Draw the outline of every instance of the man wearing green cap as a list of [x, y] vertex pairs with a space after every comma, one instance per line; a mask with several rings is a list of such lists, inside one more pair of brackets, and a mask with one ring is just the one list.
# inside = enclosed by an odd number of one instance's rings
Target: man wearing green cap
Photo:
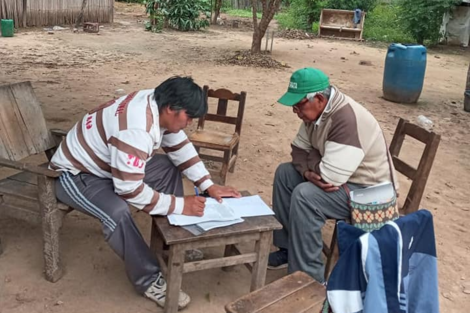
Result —
[[279, 221], [283, 224], [284, 228], [274, 232], [274, 244], [280, 250], [269, 254], [269, 269], [288, 267], [289, 272], [300, 270], [306, 272], [318, 281], [324, 283], [324, 271], [321, 253], [323, 244], [321, 230], [327, 219], [346, 219], [350, 217], [350, 210], [348, 204], [348, 196], [341, 186], [345, 184], [352, 190], [390, 181], [391, 176], [384, 136], [378, 123], [371, 113], [362, 106], [330, 84], [329, 79], [321, 70], [312, 68], [303, 68], [293, 73], [290, 80], [288, 91], [277, 101], [286, 106], [292, 107], [293, 111], [303, 122], [296, 137], [292, 143], [292, 161], [278, 166], [275, 176], [273, 190], [273, 208]]

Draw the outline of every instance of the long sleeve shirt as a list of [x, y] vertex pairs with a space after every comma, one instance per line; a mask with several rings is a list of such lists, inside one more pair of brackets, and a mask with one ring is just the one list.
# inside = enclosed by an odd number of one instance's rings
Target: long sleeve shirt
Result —
[[387, 155], [388, 151], [382, 131], [377, 121], [369, 111], [349, 97], [333, 87], [330, 99], [319, 119], [312, 123], [302, 123], [296, 137], [292, 143], [292, 162], [302, 176], [308, 170], [313, 171], [320, 175], [325, 182], [338, 186], [348, 182], [364, 185], [373, 185], [392, 180], [391, 174], [395, 175], [394, 171], [390, 174], [390, 166]]
[[153, 95], [153, 90], [141, 90], [104, 104], [85, 115], [69, 132], [54, 155], [49, 165], [51, 169], [62, 171], [68, 171], [75, 175], [81, 172], [93, 174], [99, 177], [112, 179], [115, 192], [133, 206], [153, 215], [182, 214], [185, 199], [154, 190], [143, 182], [146, 164], [159, 148], [163, 149], [174, 164], [190, 180], [203, 191], [213, 185], [209, 173], [200, 159], [194, 147], [183, 131], [176, 133], [170, 133], [159, 127], [159, 114], [158, 107]]

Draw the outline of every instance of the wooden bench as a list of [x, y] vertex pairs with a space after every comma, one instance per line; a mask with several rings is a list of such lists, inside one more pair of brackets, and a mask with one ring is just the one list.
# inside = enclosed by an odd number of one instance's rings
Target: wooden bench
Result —
[[[167, 295], [164, 312], [169, 313], [177, 312], [178, 306], [177, 302], [183, 274], [191, 272], [215, 268], [228, 267], [244, 263], [252, 273], [251, 285], [250, 290], [254, 291], [264, 286], [266, 276], [268, 256], [272, 242], [272, 231], [283, 227], [273, 216], [247, 217], [243, 223], [226, 227], [214, 229], [200, 235], [196, 236], [183, 228], [170, 225], [166, 217], [157, 216], [153, 217], [151, 241], [151, 248], [155, 252], [167, 281]], [[190, 262], [185, 263], [185, 251], [189, 250], [215, 246], [225, 246], [224, 256], [220, 258]], [[241, 253], [235, 245], [244, 242], [255, 242], [254, 252]], [[163, 258], [163, 251], [165, 243], [169, 249], [168, 263]]]
[[246, 295], [226, 305], [225, 309], [227, 313], [319, 313], [321, 309], [326, 296], [326, 291], [325, 287], [303, 272], [296, 272], [277, 280], [261, 289]]
[[363, 40], [363, 31], [365, 16], [365, 12], [361, 12], [361, 21], [356, 26], [353, 21], [354, 17], [354, 11], [346, 10], [327, 9], [323, 9], [321, 13], [319, 25], [319, 29], [318, 36], [325, 38], [334, 38], [356, 40]]
[[62, 131], [49, 131], [38, 100], [30, 82], [0, 86], [0, 166], [17, 170], [21, 172], [0, 180], [0, 210], [8, 216], [42, 224], [43, 240], [43, 250], [45, 270], [45, 276], [48, 281], [55, 282], [62, 277], [63, 271], [60, 260], [59, 231], [62, 225], [62, 218], [72, 209], [58, 201], [55, 196], [54, 187], [55, 178], [60, 177], [60, 173], [47, 169], [47, 163], [41, 166], [24, 162], [25, 158], [34, 155], [44, 155], [50, 160], [62, 138], [66, 133]]

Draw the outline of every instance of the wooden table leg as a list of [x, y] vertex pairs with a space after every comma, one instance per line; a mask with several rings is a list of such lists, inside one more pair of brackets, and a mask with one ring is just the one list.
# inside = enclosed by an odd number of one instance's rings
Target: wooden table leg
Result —
[[181, 287], [183, 270], [184, 264], [185, 250], [179, 245], [175, 244], [170, 246], [170, 252], [168, 264], [168, 272], [166, 277], [167, 285], [166, 301], [165, 304], [164, 313], [176, 313], [178, 310], [178, 304], [179, 294]]
[[[228, 257], [236, 255], [238, 255], [238, 251], [235, 247], [235, 245], [230, 244], [232, 245], [227, 245], [225, 246], [224, 257]], [[228, 272], [233, 270], [234, 268], [234, 266], [225, 266], [227, 267], [222, 267], [222, 270]]]
[[256, 243], [255, 248], [255, 252], [257, 252], [258, 256], [257, 260], [254, 264], [252, 272], [252, 278], [250, 290], [251, 292], [256, 290], [264, 286], [266, 277], [268, 258], [272, 241], [272, 231], [268, 231], [260, 233], [260, 239]]
[[162, 236], [158, 233], [157, 226], [156, 226], [154, 221], [152, 219], [151, 239], [150, 246], [151, 250], [155, 255], [159, 263], [162, 272], [164, 276], [167, 274], [167, 267], [163, 257], [164, 245], [165, 247]]

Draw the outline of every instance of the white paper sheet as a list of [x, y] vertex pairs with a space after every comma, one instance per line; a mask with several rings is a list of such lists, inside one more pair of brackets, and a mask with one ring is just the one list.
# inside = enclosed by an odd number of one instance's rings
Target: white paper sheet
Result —
[[203, 231], [207, 231], [216, 228], [224, 227], [240, 223], [242, 223], [244, 220], [240, 218], [237, 219], [229, 221], [214, 221], [198, 223], [197, 226], [198, 227]]
[[172, 214], [168, 216], [169, 223], [172, 225], [180, 226], [196, 224], [204, 222], [213, 221], [229, 221], [238, 219], [241, 215], [236, 214], [232, 208], [227, 205], [219, 203], [213, 199], [207, 199], [203, 217], [201, 217]]
[[224, 199], [224, 203], [231, 207], [235, 213], [241, 217], [263, 216], [270, 215], [274, 215], [274, 213], [270, 207], [264, 202], [260, 196], [256, 195], [252, 196], [238, 198], [230, 198]]

